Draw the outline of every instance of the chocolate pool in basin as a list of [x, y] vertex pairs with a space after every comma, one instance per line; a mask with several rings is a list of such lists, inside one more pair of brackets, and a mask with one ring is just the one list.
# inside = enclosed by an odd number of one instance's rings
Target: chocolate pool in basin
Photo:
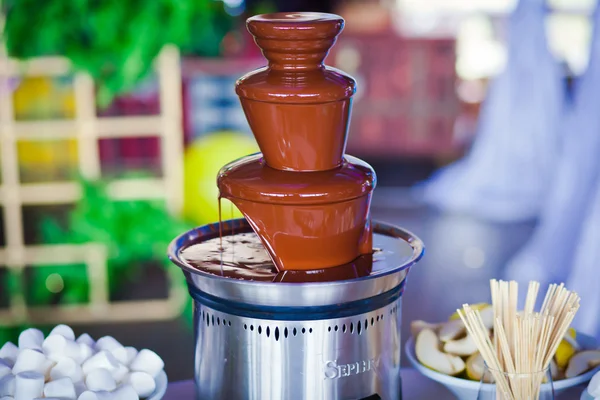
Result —
[[192, 230], [173, 240], [168, 255], [184, 271], [195, 306], [195, 375], [198, 399], [348, 399], [401, 399], [400, 348], [401, 298], [409, 269], [424, 253], [423, 243], [409, 231], [370, 220], [370, 201], [376, 182], [375, 172], [366, 162], [344, 154], [353, 95], [357, 87], [353, 78], [322, 63], [345, 23], [341, 17], [331, 14], [309, 13], [278, 13], [251, 17], [246, 24], [269, 64], [238, 79], [236, 91], [261, 152], [235, 161], [223, 167], [216, 179], [221, 198], [229, 199], [244, 215], [244, 219], [218, 222]]

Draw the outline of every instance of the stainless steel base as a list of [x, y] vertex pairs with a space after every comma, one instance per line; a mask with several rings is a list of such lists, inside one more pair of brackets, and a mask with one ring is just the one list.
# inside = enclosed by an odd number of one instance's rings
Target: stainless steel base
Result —
[[[415, 236], [401, 228], [374, 222], [374, 233], [391, 239], [386, 248], [391, 251], [385, 267], [364, 278], [333, 282], [297, 283], [279, 283], [246, 281], [213, 275], [196, 269], [181, 256], [181, 250], [193, 244], [219, 236], [219, 227], [215, 224], [201, 227], [186, 233], [174, 240], [169, 249], [169, 257], [184, 271], [195, 306], [195, 373], [198, 399], [205, 400], [401, 400], [400, 353], [401, 297], [409, 269], [424, 255], [423, 243]], [[223, 235], [249, 231], [250, 227], [245, 220], [226, 221], [222, 229]]]
[[401, 297], [386, 306], [370, 312], [342, 318], [308, 321], [269, 320], [237, 316], [214, 310], [197, 302], [195, 311], [196, 341], [195, 365], [198, 399], [308, 400], [357, 400], [376, 395], [385, 400], [401, 400], [400, 363], [400, 344]]

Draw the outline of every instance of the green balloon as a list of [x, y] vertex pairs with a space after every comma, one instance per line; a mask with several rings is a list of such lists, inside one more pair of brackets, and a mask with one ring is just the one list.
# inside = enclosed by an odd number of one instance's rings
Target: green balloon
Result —
[[[224, 165], [234, 160], [259, 151], [258, 146], [252, 136], [246, 134], [234, 132], [215, 132], [197, 140], [188, 147], [184, 156], [184, 218], [196, 224], [201, 225], [215, 222], [219, 220], [218, 205], [218, 197], [219, 193], [216, 182], [218, 172]], [[222, 199], [222, 220], [241, 217], [242, 215], [229, 201]]]

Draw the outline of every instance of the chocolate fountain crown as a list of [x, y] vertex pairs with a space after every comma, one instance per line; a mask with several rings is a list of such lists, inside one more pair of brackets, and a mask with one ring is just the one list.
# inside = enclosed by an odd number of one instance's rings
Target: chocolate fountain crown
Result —
[[343, 19], [337, 15], [317, 13], [275, 13], [256, 16], [249, 19], [247, 25], [256, 42], [269, 62], [268, 66], [252, 72], [237, 81], [236, 90], [250, 126], [268, 165], [274, 169], [294, 171], [322, 171], [340, 167], [345, 149], [351, 106], [351, 97], [357, 88], [354, 79], [338, 70], [324, 66], [323, 61], [344, 25]]
[[344, 22], [342, 18], [332, 14], [310, 13], [276, 13], [255, 16], [248, 19], [247, 24], [248, 30], [255, 38], [256, 43], [261, 49], [271, 68], [277, 70], [304, 70], [321, 68], [329, 50], [335, 42], [338, 34], [343, 30]]

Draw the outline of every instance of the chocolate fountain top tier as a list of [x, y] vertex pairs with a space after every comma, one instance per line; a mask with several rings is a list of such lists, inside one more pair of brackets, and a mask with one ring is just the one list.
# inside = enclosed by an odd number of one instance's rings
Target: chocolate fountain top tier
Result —
[[247, 24], [248, 30], [255, 38], [256, 43], [262, 50], [264, 55], [269, 61], [271, 68], [277, 70], [307, 70], [320, 68], [329, 50], [335, 42], [337, 35], [343, 30], [344, 20], [337, 15], [320, 13], [274, 13], [255, 16], [248, 19]]
[[251, 128], [268, 165], [275, 169], [297, 171], [323, 171], [340, 167], [345, 149], [349, 118], [351, 110], [351, 98], [356, 89], [355, 80], [341, 71], [324, 66], [323, 61], [344, 25], [343, 19], [337, 15], [317, 13], [275, 13], [248, 18], [247, 26], [268, 62], [268, 66], [252, 72], [239, 79], [236, 85], [236, 90]]

